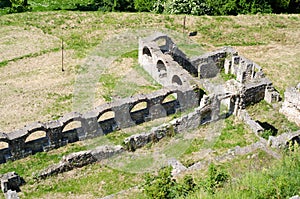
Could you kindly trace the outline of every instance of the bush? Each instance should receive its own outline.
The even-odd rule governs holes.
[[[153,8],[156,1],[152,0],[134,0],[134,7],[136,11],[141,12],[148,12],[152,11]]]
[[[144,192],[149,198],[158,199],[172,199],[176,197],[177,188],[177,184],[175,180],[173,179],[171,174],[172,168],[171,166],[163,168],[159,171],[159,172],[157,176],[152,175],[148,174],[145,175],[145,182],[143,186],[144,190]]]
[[[99,8],[99,10],[106,12],[117,11],[126,11],[130,12],[135,11],[134,6],[134,2],[130,0],[94,0],[94,2],[93,4]]]
[[[12,5],[11,1],[9,0],[1,0],[0,3],[0,8],[11,7]]]
[[[210,164],[209,167],[208,172],[208,176],[204,184],[204,189],[210,193],[210,194],[214,194],[215,193],[217,188],[223,187],[225,183],[229,180],[229,176],[226,172],[222,171],[219,168],[218,170],[214,164]]]
[[[277,133],[270,129],[269,130],[265,130],[260,136],[265,139],[268,140],[269,138],[269,136],[276,136]]]

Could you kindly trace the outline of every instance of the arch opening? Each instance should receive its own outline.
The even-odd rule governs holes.
[[[7,142],[1,141],[0,142],[0,150],[4,150],[9,148],[9,144]]]
[[[98,121],[99,122],[101,122],[107,120],[114,119],[115,117],[115,113],[112,111],[107,111],[105,112],[99,116]]]
[[[159,75],[160,78],[163,78],[167,76],[167,70],[165,65],[163,61],[162,60],[158,60],[157,64],[157,68]]]
[[[7,142],[1,141],[0,142],[0,163],[4,163],[7,162],[7,161],[10,156],[9,144]]]
[[[180,78],[178,77],[180,76],[174,75],[172,78],[172,84],[179,85],[181,86],[182,84],[182,82]]]
[[[145,101],[141,101],[134,105],[130,111],[130,114],[131,118],[136,124],[140,124],[146,121],[149,121],[145,118],[148,116],[149,116],[149,112],[148,103]]]
[[[71,142],[75,142],[79,140],[80,139],[78,138],[83,136],[83,132],[82,125],[81,121],[80,121],[75,120],[70,122],[66,125],[65,126],[62,131],[63,135],[63,141],[65,141],[67,143]]]
[[[162,104],[168,103],[174,101],[178,100],[177,99],[177,93],[170,93],[172,94],[168,94],[164,99],[162,102]]]
[[[134,105],[132,109],[130,110],[130,114],[131,113],[145,109],[147,109],[148,103],[145,101],[141,101],[143,102],[140,102]]]
[[[145,46],[143,49],[143,55],[148,55],[146,56],[152,57],[152,56],[151,52],[149,48]]]
[[[178,100],[178,96],[177,93],[171,93],[167,95],[162,102],[162,105],[166,111],[167,115],[168,115],[176,113],[179,109],[180,108],[180,104]]]
[[[48,145],[48,140],[46,132],[43,130],[36,130],[38,131],[33,131],[25,140],[25,149],[29,154],[33,154],[37,152],[42,152],[44,146]]]
[[[25,143],[27,143],[33,141],[39,140],[41,139],[45,139],[46,137],[46,132],[41,130],[37,131],[36,131],[32,133],[26,138]]]
[[[115,120],[115,112],[111,110],[107,110],[100,115],[99,116],[98,120],[97,120],[104,134],[107,134],[116,130],[117,128],[117,124]]]

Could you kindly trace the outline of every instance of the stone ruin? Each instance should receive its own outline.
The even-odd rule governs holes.
[[[192,108],[197,108],[194,122],[189,122],[181,128],[188,128],[187,125],[196,126],[223,118],[233,114],[237,116],[244,115],[244,110],[247,105],[258,102],[264,99],[270,103],[279,100],[279,95],[274,88],[271,81],[265,77],[260,66],[249,60],[241,56],[232,48],[228,47],[196,57],[190,59],[184,54],[168,36],[162,33],[157,33],[149,37],[140,39],[139,42],[139,56],[138,60],[141,66],[159,83],[163,85],[163,89],[154,92],[146,95],[141,94],[101,105],[85,113],[72,112],[65,115],[57,120],[47,122],[47,123],[38,122],[28,125],[21,129],[10,133],[0,133],[0,142],[6,143],[6,148],[0,149],[0,163],[4,163],[8,160],[14,160],[22,158],[37,152],[46,151],[66,145],[68,143],[74,142],[107,134],[116,130],[126,128],[182,111],[189,110]],[[224,84],[215,84],[209,81],[223,71],[227,74],[231,74],[237,78],[228,81]],[[37,132],[43,132],[44,136],[34,140],[28,140],[29,136]],[[80,122],[79,126],[69,130],[66,127],[73,122]],[[220,113],[220,109],[221,103],[227,107],[227,113]],[[146,104],[143,109],[134,111],[134,108],[140,104]],[[101,116],[109,112],[113,115],[109,118],[101,119]],[[171,96],[172,100],[164,100]],[[257,127],[258,123],[253,125]],[[186,118],[187,121],[191,119]]]
[[[295,87],[289,88],[285,91],[284,96],[284,101],[280,110],[280,112],[284,114],[289,120],[294,121],[299,127],[300,125],[300,83]]]
[[[48,168],[39,174],[40,178],[66,171],[108,158],[116,154],[122,153],[126,149],[131,152],[149,143],[158,141],[167,135],[171,135],[183,132],[189,129],[194,129],[201,125],[225,118],[233,114],[243,121],[258,135],[265,130],[248,115],[245,106],[264,100],[270,103],[280,101],[280,96],[268,78],[266,78],[260,66],[237,53],[235,49],[227,47],[189,59],[176,45],[171,38],[161,32],[139,40],[139,54],[138,59],[139,63],[156,81],[162,85],[162,89],[146,95],[141,94],[122,99],[96,107],[92,110],[85,113],[74,112],[66,114],[57,120],[46,122],[48,123],[36,122],[26,126],[22,129],[9,133],[0,133],[0,142],[6,143],[7,147],[0,150],[0,163],[25,157],[37,152],[46,151],[63,146],[69,143],[104,135],[120,129],[126,128],[159,118],[165,117],[176,112],[189,110],[189,113],[168,123],[153,128],[148,132],[132,135],[124,140],[124,148],[120,146],[101,146],[92,150],[71,154],[63,158],[61,162]],[[285,101],[280,112],[299,125],[300,105],[300,83],[297,88],[288,89],[285,94]],[[291,135],[281,135],[282,139],[271,137],[268,144],[275,147],[285,145],[290,141],[299,138],[299,131]],[[211,81],[221,73],[228,74],[233,78],[223,83],[217,83]],[[44,136],[34,140],[28,140],[28,136],[42,130]],[[73,122],[79,122],[80,126],[71,129],[65,130],[68,125]],[[133,110],[139,104],[146,104],[143,109]],[[101,119],[106,113],[113,113],[109,118]],[[261,141],[252,148],[261,147],[265,141]],[[1,181],[1,187],[6,190],[5,185]],[[225,106],[227,110],[221,110],[221,106]]]

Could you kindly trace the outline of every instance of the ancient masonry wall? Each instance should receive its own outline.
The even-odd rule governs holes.
[[[75,112],[69,113],[57,120],[44,123],[38,122],[28,125],[21,129],[10,133],[0,133],[0,142],[6,143],[7,147],[0,150],[0,163],[25,157],[40,151],[46,151],[66,145],[68,143],[86,139],[107,134],[116,130],[132,126],[158,118],[164,117],[171,114],[200,106],[202,108],[196,111],[196,115],[185,118],[186,122],[181,123],[186,125],[179,125],[178,128],[185,129],[222,118],[232,114],[238,115],[246,106],[252,102],[257,102],[269,95],[269,99],[276,99],[277,94],[270,81],[265,78],[261,68],[252,62],[242,57],[232,48],[226,48],[197,57],[191,60],[185,55],[167,35],[161,33],[157,33],[152,36],[139,40],[139,62],[148,73],[158,82],[164,86],[164,88],[151,94],[134,96],[102,105],[88,112],[82,114]],[[203,96],[204,91],[197,86],[197,82],[204,78],[211,78],[218,74],[221,70],[236,75],[236,80],[228,81],[223,92]],[[34,140],[27,139],[33,134],[41,131],[44,133],[44,137]],[[227,113],[220,114],[220,106],[221,102],[226,104],[228,109]],[[142,109],[135,111],[134,107],[142,103],[147,105]],[[81,124],[75,128],[68,130],[73,121]],[[109,112],[113,115],[108,118],[101,117]],[[169,101],[165,101],[168,96],[172,96],[173,100]]]
[[[75,112],[70,113],[57,120],[48,122],[49,123],[36,122],[27,126],[22,129],[7,134],[2,132],[0,135],[0,141],[8,144],[7,148],[0,150],[0,162],[5,162],[10,159],[13,160],[25,157],[31,154],[42,151],[46,151],[63,146],[69,143],[94,137],[103,135],[111,132],[115,130],[125,128],[158,118],[167,116],[171,114],[198,106],[199,102],[199,93],[197,90],[190,88],[182,88],[171,86],[158,91],[157,91],[147,95],[139,95],[127,98],[100,106],[91,111],[82,114]],[[45,136],[37,140],[27,141],[28,136],[38,131],[43,131]],[[78,121],[80,125],[79,127],[65,131],[66,126],[74,121]],[[145,108],[137,111],[131,111],[134,107],[142,102],[147,104]],[[101,116],[108,112],[114,113],[113,117],[102,120],[100,120]],[[164,99],[173,94],[177,94],[177,98],[171,101],[164,102]]]
[[[280,112],[284,114],[289,120],[294,121],[299,127],[300,125],[300,83],[295,87],[289,88],[285,91],[284,96],[284,101],[280,110]]]

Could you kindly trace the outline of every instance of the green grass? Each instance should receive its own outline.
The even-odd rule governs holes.
[[[115,193],[120,191],[134,186],[140,182],[136,174],[120,171],[98,164],[92,164],[80,169],[80,173],[72,178],[65,178],[63,173],[61,179],[53,178],[46,179],[46,183],[39,184],[35,187],[23,187],[24,196],[27,198],[39,198],[47,196],[49,194],[58,194],[62,195],[66,197],[77,196],[88,194],[93,198],[101,197]],[[99,186],[102,188],[99,190]]]
[[[49,166],[50,165],[56,163],[58,163],[62,157],[63,156],[70,153],[79,151],[86,150],[86,147],[77,143],[73,143],[75,144],[69,144],[68,146],[55,150],[52,151],[48,153],[44,152],[37,153],[34,155],[29,156],[23,159],[18,160],[13,162],[10,161],[4,164],[0,164],[0,173],[4,173],[13,171],[17,172],[20,176],[24,177],[26,182],[33,183],[33,180],[34,174],[37,174],[37,172],[42,170]]]
[[[300,182],[298,177],[300,173],[299,166],[299,154],[293,154],[285,157],[281,160],[276,161],[273,166],[257,171],[253,171],[245,173],[241,178],[229,184],[223,189],[216,194],[208,198],[289,198],[295,195],[299,194]]]
[[[48,94],[47,98],[55,101],[50,105],[44,109],[43,114],[50,114],[53,120],[55,120],[62,116],[65,112],[70,112],[72,103],[73,96],[72,92],[71,94],[61,95],[57,93],[48,93]]]
[[[247,107],[247,110],[250,115],[254,120],[258,120],[261,122],[266,122],[275,127],[278,131],[277,135],[279,135],[286,132],[293,131],[291,132],[296,131],[300,129],[294,122],[290,122],[283,114],[279,113],[279,107],[273,108],[273,106],[272,105],[267,103],[266,101],[262,100],[262,101],[258,103],[251,106]]]
[[[213,149],[221,149],[223,150],[232,148],[236,146],[244,147],[245,146],[251,144],[251,142],[247,141],[246,137],[246,134],[250,133],[244,126],[244,124],[240,122],[236,123],[235,124],[232,117],[225,119],[225,125],[223,129],[221,131],[221,135],[218,137],[217,138],[215,142],[214,141]]]

